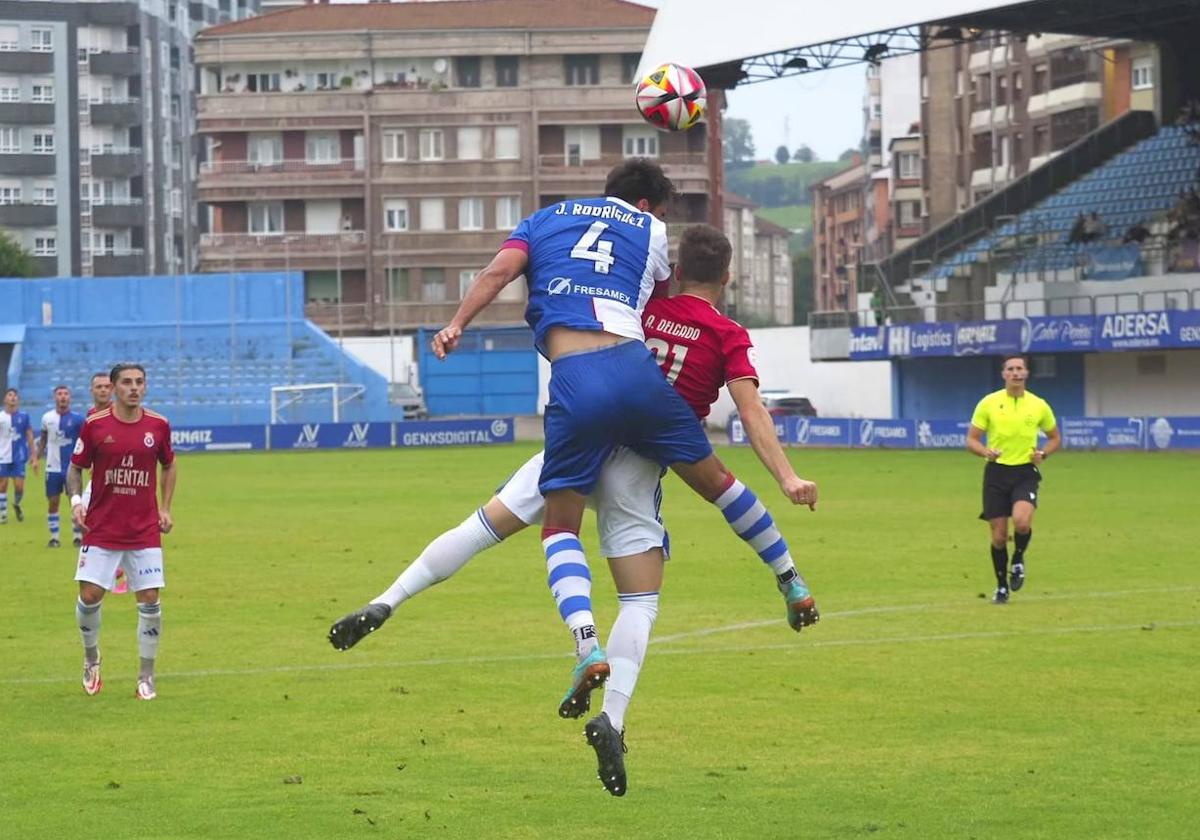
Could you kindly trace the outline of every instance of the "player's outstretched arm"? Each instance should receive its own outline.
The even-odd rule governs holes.
[[[456,348],[463,331],[478,314],[491,303],[504,287],[523,274],[528,262],[527,252],[516,248],[503,248],[477,276],[460,305],[450,323],[436,334],[431,343],[431,347],[437,358],[442,359]]]
[[[161,533],[169,533],[174,524],[171,513],[171,507],[177,479],[177,460],[173,460],[161,468],[160,489],[161,500],[159,508],[159,524]]]
[[[813,510],[817,501],[817,487],[815,483],[799,478],[778,441],[773,418],[762,403],[755,379],[746,378],[732,381],[728,385],[751,446],[760,461],[778,482],[783,493],[795,504],[806,504]]]

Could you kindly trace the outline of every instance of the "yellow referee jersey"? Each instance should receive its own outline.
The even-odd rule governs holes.
[[[1030,463],[1032,451],[1036,448],[1038,429],[1048,433],[1056,427],[1056,420],[1048,402],[1028,391],[1018,398],[1011,397],[1004,388],[984,396],[977,405],[971,419],[971,424],[987,433],[987,447],[1002,452],[996,463],[1012,466]]]

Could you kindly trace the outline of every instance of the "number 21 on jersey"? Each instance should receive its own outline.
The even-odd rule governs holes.
[[[603,274],[608,274],[616,259],[612,255],[613,244],[612,240],[600,240],[600,236],[610,226],[606,223],[598,221],[591,224],[589,228],[573,247],[570,253],[570,258],[591,261],[595,272]]]
[[[645,345],[654,353],[656,363],[663,368],[668,382],[674,384],[681,372],[688,350],[688,346],[677,344],[668,344],[665,340],[657,338],[646,339]]]

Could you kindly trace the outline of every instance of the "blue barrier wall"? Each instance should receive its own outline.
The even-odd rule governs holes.
[[[403,447],[479,446],[513,442],[515,427],[512,417],[487,417],[459,420],[433,421],[369,421],[350,423],[317,423],[225,426],[215,425],[172,427],[172,447],[178,452],[276,450],[356,449]]]
[[[893,360],[893,411],[898,417],[945,420],[968,419],[975,405],[986,393],[1003,387],[1000,371],[1000,358],[993,356],[970,356],[961,358],[943,357]],[[1033,377],[1029,381],[1029,389],[1049,402],[1057,415],[1083,415],[1085,408],[1084,385],[1084,357],[1080,354],[1053,354],[1054,375]]]
[[[428,346],[434,331],[421,330],[418,335],[420,377],[426,403],[432,415],[533,414],[537,412],[538,368],[537,353],[533,346],[532,333],[527,327],[514,328],[470,329],[463,336],[458,348],[444,360],[438,360]]]

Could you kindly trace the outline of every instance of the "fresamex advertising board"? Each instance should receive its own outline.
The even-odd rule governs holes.
[[[861,447],[896,448],[914,448],[916,444],[916,421],[899,419],[862,419],[851,421],[854,434],[853,445]]]
[[[788,434],[786,439],[792,444],[804,446],[847,446],[851,444],[850,420],[800,416],[787,417]]]

